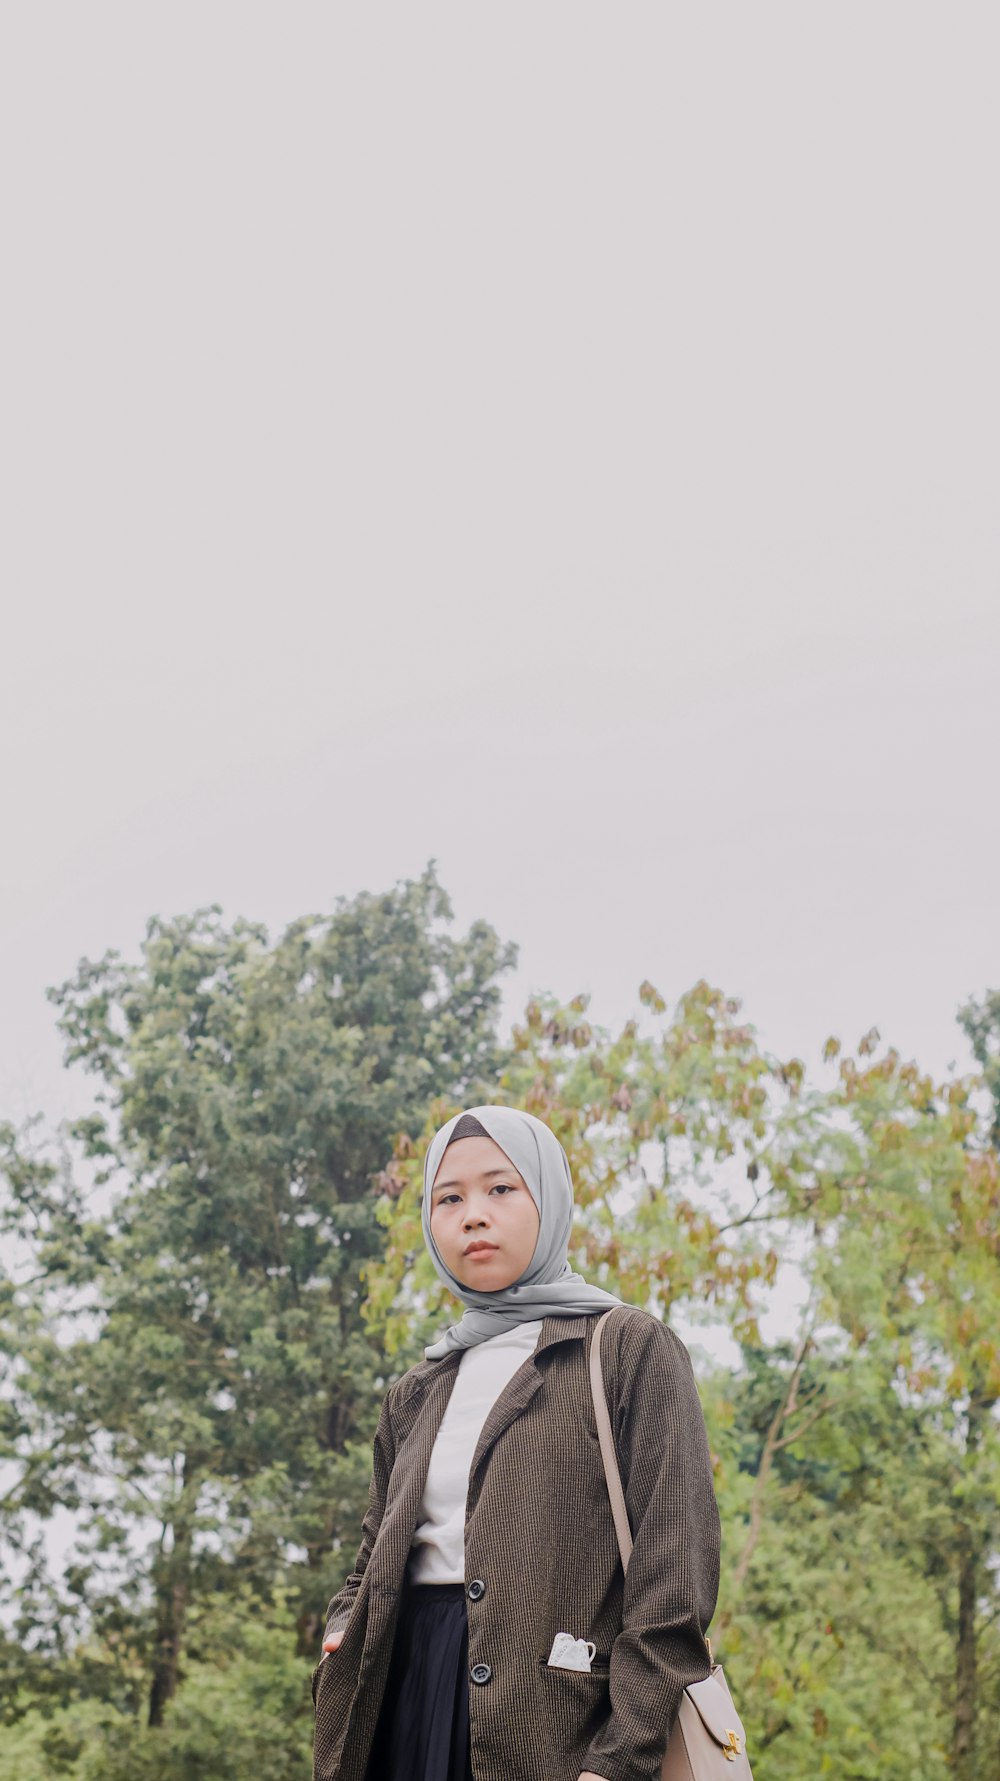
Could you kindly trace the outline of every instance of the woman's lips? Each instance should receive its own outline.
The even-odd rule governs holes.
[[[497,1252],[497,1246],[492,1246],[481,1247],[465,1252],[465,1259],[473,1261],[487,1259]]]

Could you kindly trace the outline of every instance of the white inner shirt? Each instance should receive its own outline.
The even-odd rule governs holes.
[[[523,1322],[462,1352],[452,1392],[435,1440],[411,1546],[408,1575],[413,1583],[464,1582],[464,1535],[469,1476],[474,1453],[488,1413],[509,1380],[535,1348],[542,1326],[542,1319]]]

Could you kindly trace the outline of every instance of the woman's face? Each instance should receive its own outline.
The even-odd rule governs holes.
[[[497,1144],[486,1136],[474,1136],[453,1141],[446,1149],[431,1189],[430,1227],[443,1261],[462,1284],[483,1291],[498,1291],[517,1282],[532,1260],[539,1228],[539,1214],[526,1183]]]

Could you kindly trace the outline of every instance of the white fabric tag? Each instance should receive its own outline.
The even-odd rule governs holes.
[[[592,1642],[580,1639],[574,1639],[568,1632],[558,1632],[555,1637],[547,1662],[550,1666],[589,1671],[597,1648]]]

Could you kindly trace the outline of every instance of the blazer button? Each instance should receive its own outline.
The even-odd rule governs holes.
[[[485,1593],[486,1586],[483,1580],[479,1579],[473,1579],[468,1586],[467,1594],[471,1600],[479,1600]]]
[[[483,1664],[476,1664],[471,1671],[471,1677],[474,1682],[478,1684],[483,1684],[489,1681],[492,1673],[489,1665]]]

